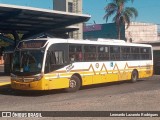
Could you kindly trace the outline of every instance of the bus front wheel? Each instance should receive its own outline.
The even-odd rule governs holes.
[[[134,82],[132,83],[137,82],[138,78],[138,72],[135,70],[134,70],[131,75],[131,81]]]
[[[66,89],[67,92],[75,92],[80,89],[81,85],[80,79],[76,76],[74,74],[70,79],[69,84],[69,88]]]

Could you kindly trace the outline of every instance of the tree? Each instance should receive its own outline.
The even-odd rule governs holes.
[[[134,0],[112,0],[112,2],[108,3],[106,7],[105,6],[105,11],[106,13],[104,17],[104,20],[105,18],[107,23],[109,17],[114,16],[112,20],[115,24],[116,23],[118,35],[118,39],[120,39],[121,35],[121,26],[127,24],[126,30],[130,25],[130,23],[132,18],[136,18],[138,15],[138,11],[133,7],[125,7],[126,3],[130,1],[133,3]]]

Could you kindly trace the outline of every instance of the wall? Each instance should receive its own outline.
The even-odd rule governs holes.
[[[107,24],[98,24],[86,26],[84,26],[84,34],[83,32],[84,36],[83,34],[84,39],[89,39],[104,38],[116,39],[118,38],[116,24],[114,23],[109,23]],[[122,26],[121,29],[121,39],[124,40],[125,40],[124,27],[126,26]]]
[[[66,11],[66,0],[53,0],[53,9],[55,10],[62,11]]]
[[[132,22],[127,30],[126,28],[125,30],[126,26],[126,25],[122,27],[121,34],[121,39],[126,40],[128,42],[135,42],[152,41],[157,41],[159,39],[158,34],[158,26],[155,24],[148,23],[144,23]],[[110,38],[117,39],[117,29],[115,24],[113,23],[109,23],[107,24],[102,24],[86,26],[84,29],[84,39],[97,38]],[[100,25],[102,26],[101,30],[97,30],[93,28],[97,26]],[[85,30],[88,29],[88,31]]]
[[[52,0],[54,1],[53,4],[53,9],[56,10],[69,12],[68,9],[68,3],[71,2],[73,3],[73,8],[72,12],[75,13],[83,14],[82,13],[82,0]],[[74,25],[79,27],[79,30],[78,31],[74,31],[73,34],[72,38],[73,37],[75,39],[83,39],[83,24],[81,23],[82,24],[78,24]]]
[[[136,42],[151,41],[157,41],[158,39],[158,31],[157,33],[158,29],[158,26],[155,24],[150,23],[146,23],[132,22],[129,27],[129,28],[125,30],[125,32],[126,38],[129,43],[130,39],[132,39],[132,42]]]

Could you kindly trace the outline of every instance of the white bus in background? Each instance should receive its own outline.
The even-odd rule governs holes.
[[[96,41],[82,40],[64,39],[52,38],[42,39],[34,39],[22,41],[19,43],[14,52],[12,67],[11,81],[11,85],[13,89],[26,90],[43,90],[60,89],[64,88],[69,92],[73,91],[77,91],[82,86],[111,82],[126,80],[130,80],[135,83],[139,78],[144,78],[152,76],[153,72],[153,54],[152,45],[127,43],[123,41],[117,40],[111,40],[99,39]]]

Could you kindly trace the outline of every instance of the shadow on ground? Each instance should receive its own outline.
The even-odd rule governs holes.
[[[60,94],[65,93],[67,92],[63,89],[59,90],[55,90],[39,91],[28,91],[16,90],[12,89],[10,84],[8,85],[6,85],[0,86],[0,94],[2,95],[17,96],[33,97],[36,96],[34,97],[38,96],[42,96],[54,94]],[[123,81],[119,82],[116,82],[108,83],[93,85],[83,87],[79,90],[84,90],[98,88],[110,86],[114,85],[118,85],[126,83],[132,83],[129,81]],[[144,80],[140,80],[137,82],[141,82]]]
[[[21,96],[32,97],[36,96],[34,97],[38,96],[42,96],[52,94],[57,94],[64,93],[64,90],[54,90],[40,91],[29,91],[19,90],[15,90],[11,88],[11,85],[2,85],[4,86],[0,86],[0,95],[4,95],[15,96]]]

